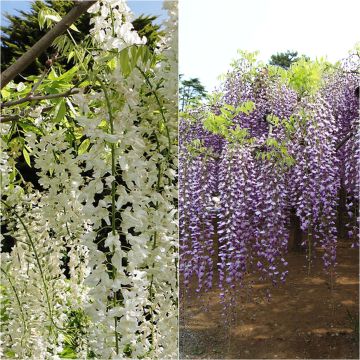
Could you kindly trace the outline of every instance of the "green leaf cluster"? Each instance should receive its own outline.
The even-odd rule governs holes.
[[[206,118],[203,123],[204,128],[214,134],[219,135],[231,142],[238,142],[243,143],[245,139],[249,138],[249,134],[248,129],[243,129],[235,125],[233,121],[235,117],[242,113],[248,116],[255,108],[255,104],[251,101],[247,101],[236,107],[229,104],[225,104],[219,109],[220,113],[219,115],[210,112]]]
[[[279,71],[279,73],[283,82],[288,85],[292,88],[298,93],[300,97],[306,95],[313,95],[319,90],[322,85],[322,80],[324,75],[326,71],[328,71],[333,67],[330,63],[322,59],[317,60],[313,61],[307,58],[302,58],[292,64],[288,70]]]
[[[262,148],[256,152],[256,158],[263,160],[272,161],[276,164],[283,167],[292,167],[295,163],[295,159],[289,154],[287,149],[286,142],[279,142],[276,138],[272,137],[268,137],[265,142]]]
[[[57,11],[51,8],[46,7],[46,8],[41,9],[38,14],[38,21],[40,29],[52,27],[51,26],[54,22],[57,23],[61,21],[62,17]],[[69,28],[74,31],[79,32],[78,28],[73,24],[69,26]]]

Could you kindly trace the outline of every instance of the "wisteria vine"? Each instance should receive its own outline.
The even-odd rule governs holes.
[[[359,120],[359,55],[355,54],[342,62],[339,68],[325,62],[302,59],[287,70],[258,63],[253,54],[244,53],[228,73],[220,90],[203,105],[187,108],[180,119],[180,269],[185,293],[194,279],[197,292],[218,286],[222,300],[227,304],[246,283],[247,275],[256,274],[260,280],[269,280],[274,285],[285,280],[288,273],[286,257],[288,249],[291,213],[298,217],[303,235],[302,247],[306,248],[309,272],[316,247],[323,248],[323,263],[326,272],[333,275],[336,267],[337,221],[341,189],[346,192],[347,221],[348,237],[355,239],[358,234],[358,220],[359,154],[358,130]]]

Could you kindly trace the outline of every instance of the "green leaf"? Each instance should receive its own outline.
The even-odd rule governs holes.
[[[9,358],[15,358],[16,354],[13,350],[9,350],[5,351],[5,356],[7,356]]]
[[[131,49],[132,64],[134,68],[135,67],[137,63],[139,58],[142,54],[142,46],[138,47],[137,46],[133,46]]]
[[[76,140],[80,140],[83,136],[83,128],[79,127],[75,127],[73,133],[74,131],[74,135]]]
[[[266,118],[267,122],[268,122],[276,127],[278,127],[280,123],[280,119],[276,115],[272,114],[269,115],[268,114]]]
[[[60,122],[64,119],[66,112],[66,104],[64,100],[63,98],[59,105],[57,105],[57,109],[58,107],[59,109],[55,118],[55,122]]]
[[[71,29],[77,32],[80,32],[77,27],[73,24],[70,26],[70,30]]]
[[[76,353],[71,347],[67,346],[65,346],[64,350],[58,355],[62,358],[69,359],[75,359],[77,358],[77,354]]]
[[[44,11],[43,9],[39,11],[38,16],[38,21],[40,29],[41,30],[42,30],[45,24],[45,16]]]
[[[271,138],[271,137],[267,139],[266,142],[267,145],[273,147],[278,147],[278,143],[276,139],[275,138]]]
[[[24,158],[28,166],[31,167],[31,163],[30,158],[28,151],[24,148],[23,147],[23,152],[22,150]]]
[[[247,114],[245,115],[249,115],[251,112],[255,110],[255,104],[254,102],[249,100],[243,103],[238,107],[236,111],[237,113],[241,112]]]
[[[227,110],[231,112],[235,112],[235,107],[229,104],[225,104],[223,107]]]
[[[107,66],[108,66],[110,70],[114,70],[116,67],[116,59],[117,58],[113,57],[107,62]]]
[[[67,57],[67,61],[70,62],[70,60],[74,57],[75,53],[74,51],[70,51]]]
[[[220,110],[223,116],[224,115],[226,117],[230,118],[232,114],[231,115],[231,111],[230,111],[225,108],[221,108]]]
[[[143,46],[141,47],[142,51],[141,49],[141,55],[142,61],[145,65],[147,63],[150,58],[151,60],[151,53],[148,48],[148,46]]]
[[[85,139],[80,145],[78,149],[78,154],[81,155],[85,153],[89,147],[90,145],[90,139]]]
[[[129,75],[131,70],[130,67],[130,62],[128,50],[127,47],[120,52],[120,62],[121,70],[124,76],[125,76]]]
[[[11,184],[12,183],[15,181],[16,175],[17,172],[15,167],[13,167],[13,171],[9,174],[9,178]]]
[[[32,132],[39,135],[44,135],[42,130],[37,127],[34,125],[30,123],[27,123],[19,121],[18,123],[25,132]]]
[[[79,71],[79,67],[76,65],[69,70],[63,74],[58,77],[57,80],[62,80],[71,81],[74,75]]]
[[[7,99],[10,95],[11,94],[8,90],[4,88],[4,89],[1,90],[1,94],[4,99]]]
[[[13,138],[9,141],[8,145],[11,147],[18,148],[22,148],[24,145],[24,138],[22,136],[18,136]]]
[[[58,77],[57,73],[56,73],[54,68],[52,67],[50,72],[48,76],[48,80],[56,80]]]
[[[108,120],[107,122],[104,118],[97,127],[103,130],[107,130],[109,127],[109,125]]]
[[[51,14],[47,14],[44,16],[46,20],[47,19],[48,19],[52,21],[57,22],[61,21],[61,17],[59,15]]]

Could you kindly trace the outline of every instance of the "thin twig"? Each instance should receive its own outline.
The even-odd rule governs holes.
[[[3,115],[5,116],[0,116],[0,123],[3,123],[15,121],[19,120],[21,117],[21,115]]]
[[[27,97],[12,101],[9,101],[1,104],[1,108],[8,107],[21,104],[25,102],[36,101],[46,100],[50,99],[54,99],[63,97],[67,97],[80,92],[80,89],[74,88],[71,89],[65,92],[56,94],[40,95],[33,96],[33,95]]]
[[[49,73],[50,69],[51,68],[45,68],[42,73],[40,79],[35,83],[30,92],[28,95],[28,97],[34,95],[36,90],[40,86],[44,79],[47,74]]]
[[[0,123],[4,123],[9,122],[16,121],[29,116],[29,111],[33,110],[33,108],[28,109],[27,107],[27,111],[24,110],[22,111],[18,114],[11,114],[0,116]],[[41,111],[41,113],[45,113],[54,108],[54,106],[46,106],[48,107],[44,107]]]

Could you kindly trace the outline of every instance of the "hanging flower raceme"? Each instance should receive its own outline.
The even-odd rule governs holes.
[[[353,239],[354,244],[358,243],[359,223],[359,217],[358,213],[359,203],[359,194],[358,190],[359,178],[359,108],[359,80],[357,75],[359,67],[357,56],[354,55],[343,61],[341,70],[332,74],[326,79],[326,83],[322,92],[325,99],[330,105],[337,127],[337,140],[336,148],[337,158],[339,159],[340,183],[342,194],[345,198],[345,204],[347,212],[344,217],[346,221],[348,236]]]
[[[339,164],[336,155],[337,130],[336,123],[328,103],[319,97],[313,100],[309,99],[304,100],[306,106],[302,110],[297,122],[297,129],[295,133],[292,152],[295,160],[291,182],[293,186],[292,199],[297,210],[297,214],[301,221],[301,227],[306,233],[305,241],[309,251],[314,246],[321,244],[325,251],[324,256],[324,264],[326,268],[335,265],[336,259],[335,251],[337,238],[336,229],[336,207],[338,202],[339,174],[338,168]]]
[[[90,21],[93,26],[91,32],[97,43],[101,46],[103,50],[107,50],[116,49],[120,50],[128,46],[136,44],[146,44],[146,37],[141,38],[136,31],[133,31],[133,26],[131,22],[133,19],[133,15],[125,0],[118,0],[114,1],[110,0],[103,0],[95,3],[88,11],[89,13],[96,14]]]
[[[183,120],[180,124],[179,131],[181,135],[180,139],[179,150],[180,161],[182,165],[179,170],[180,191],[179,196],[180,228],[180,246],[181,250],[180,269],[184,276],[184,281],[187,287],[195,273],[198,280],[196,291],[198,292],[202,289],[211,289],[213,282],[213,270],[215,261],[214,254],[214,230],[217,210],[219,203],[217,195],[217,174],[218,141],[217,136],[212,135],[197,124]],[[210,150],[206,153],[201,153],[206,146]]]

